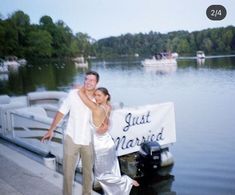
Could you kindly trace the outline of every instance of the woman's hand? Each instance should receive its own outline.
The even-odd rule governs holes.
[[[104,122],[97,130],[96,128],[96,132],[99,134],[102,134],[108,131],[109,127],[108,123],[106,122]]]

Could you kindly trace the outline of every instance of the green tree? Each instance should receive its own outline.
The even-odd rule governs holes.
[[[46,15],[44,16],[42,16],[39,21],[39,25],[43,27],[44,29],[50,32],[51,28],[50,30],[50,27],[54,27],[55,26],[51,17]]]
[[[2,33],[3,34],[1,42],[4,42],[3,47],[3,52],[4,56],[11,55],[16,55],[18,50],[18,35],[17,30],[13,27],[12,23],[8,20],[7,19],[4,23],[3,27],[4,29]]]
[[[79,32],[78,34],[77,32],[75,37],[76,39],[78,51],[77,49],[77,55],[82,55],[86,57],[92,53],[91,38],[88,34]]]
[[[222,40],[225,45],[225,49],[226,51],[230,51],[231,49],[231,45],[233,38],[234,35],[232,29],[228,29],[230,30],[224,30],[224,33],[222,35]]]
[[[4,42],[5,32],[4,23],[0,18],[0,56],[4,56],[5,40]]]
[[[27,45],[26,44],[26,40],[27,34],[29,30],[30,24],[30,20],[29,16],[22,11],[16,11],[11,15],[9,19],[9,23],[11,24],[11,28],[13,28],[15,32],[16,47],[15,48],[14,55],[18,55],[18,57],[23,57],[24,55],[24,50]]]
[[[210,38],[204,38],[203,43],[202,41],[201,47],[206,53],[210,53],[212,51],[213,47],[213,43]]]
[[[39,57],[51,57],[52,53],[52,45],[51,47],[52,42],[52,38],[50,34],[47,31],[43,30],[39,30],[35,31],[31,31],[29,34],[27,44],[28,42],[28,48],[27,52],[28,56]]]
[[[179,53],[189,53],[190,49],[190,46],[188,41],[186,40],[188,39],[182,39],[184,38],[180,39],[179,44],[177,50]]]

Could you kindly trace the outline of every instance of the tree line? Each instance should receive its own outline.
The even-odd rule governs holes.
[[[40,57],[45,58],[56,57],[71,57],[81,55],[95,55],[94,51],[94,47],[92,45],[93,41],[91,37],[85,33],[78,32],[74,35],[69,27],[61,20],[54,23],[51,17],[46,15],[41,17],[38,24],[30,24],[30,17],[22,11],[17,11],[4,20],[0,16],[0,56],[4,56],[13,55],[20,57]]]
[[[231,26],[207,29],[199,31],[190,32],[186,31],[175,31],[164,34],[152,31],[148,33],[126,34],[115,37],[110,37],[98,40],[91,38],[88,34],[80,32],[73,34],[72,30],[61,20],[54,22],[51,17],[46,15],[41,17],[38,24],[30,24],[30,17],[22,11],[19,10],[10,15],[7,19],[3,19],[0,13],[0,57],[14,55],[19,57],[32,58],[34,57],[49,58],[84,56],[84,57],[93,56],[105,58],[110,57],[131,56],[137,54],[141,56],[149,56],[164,51],[170,51],[179,53],[181,55],[195,55],[196,50],[202,50],[207,54],[220,53],[233,53],[235,50],[235,27]]]
[[[133,55],[138,54],[142,56],[148,56],[165,51],[177,52],[181,55],[195,55],[197,50],[203,50],[207,54],[230,54],[235,52],[235,26],[227,26],[229,27],[224,27],[208,29],[200,31],[189,32],[187,31],[178,31],[170,32],[166,34],[155,32],[150,32],[146,34],[141,33],[135,34],[128,34],[122,35],[118,37],[111,37],[99,40],[94,43],[96,50],[99,51],[99,54],[104,56],[117,55],[117,56],[124,55]]]

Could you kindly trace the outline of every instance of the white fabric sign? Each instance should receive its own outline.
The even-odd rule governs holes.
[[[134,152],[139,151],[141,143],[145,141],[157,141],[161,146],[163,145],[170,144],[176,142],[175,118],[174,107],[174,103],[168,102],[170,103],[166,103],[151,105],[147,105],[139,107],[133,108],[127,107],[122,109],[118,109],[113,111],[111,116],[111,120],[110,133],[115,143],[117,151],[117,155],[119,156],[127,154]]]

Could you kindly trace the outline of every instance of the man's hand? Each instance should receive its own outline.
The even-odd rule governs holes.
[[[60,112],[58,111],[55,116],[53,120],[52,124],[47,133],[42,137],[41,142],[45,142],[43,141],[48,140],[50,141],[52,138],[54,134],[54,131],[52,130],[56,129],[58,123],[60,122],[64,115]]]
[[[54,134],[53,130],[48,130],[48,132],[42,137],[41,142],[45,143],[44,142],[45,140],[49,140],[49,142],[52,138]]]

